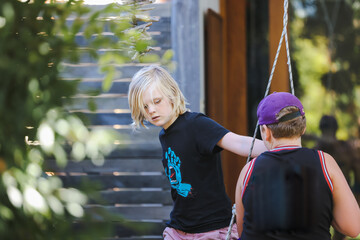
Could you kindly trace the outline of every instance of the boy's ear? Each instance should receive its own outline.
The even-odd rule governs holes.
[[[304,135],[306,131],[306,126],[303,131],[302,135]]]
[[[263,129],[265,137],[266,138],[262,140],[267,140],[265,141],[270,142],[272,135],[272,133],[270,129],[265,125],[263,125]]]

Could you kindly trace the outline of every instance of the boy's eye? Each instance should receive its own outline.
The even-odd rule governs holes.
[[[144,109],[147,109],[149,107],[146,105],[145,104]]]
[[[153,102],[156,104],[159,104],[161,101],[161,99],[157,99]]]

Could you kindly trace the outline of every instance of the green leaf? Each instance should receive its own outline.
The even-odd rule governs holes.
[[[93,98],[90,98],[88,101],[88,109],[93,112],[95,112],[97,109],[97,105]]]
[[[159,56],[155,54],[146,54],[144,55],[139,58],[140,62],[147,63],[152,63],[159,62],[160,60]]]
[[[107,72],[103,81],[102,86],[103,91],[105,92],[109,91],[112,85],[112,82],[114,78],[115,72],[116,71],[112,70]]]

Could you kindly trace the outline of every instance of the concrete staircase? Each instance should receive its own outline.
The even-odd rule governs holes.
[[[158,139],[159,128],[149,126],[149,129],[143,129],[134,133],[130,125],[131,121],[130,112],[127,100],[128,87],[133,74],[147,64],[125,64],[117,67],[122,73],[121,78],[115,79],[111,88],[108,92],[101,92],[101,86],[104,75],[98,72],[97,63],[89,56],[83,55],[79,64],[64,64],[64,81],[71,81],[78,78],[82,79],[79,85],[79,93],[73,100],[73,104],[67,109],[89,118],[89,128],[115,128],[119,133],[119,138],[114,142],[119,147],[105,159],[104,166],[95,166],[89,159],[81,162],[69,162],[64,170],[57,167],[54,160],[47,160],[47,171],[52,171],[63,180],[64,186],[69,187],[77,187],[85,182],[89,182],[95,185],[103,200],[102,205],[92,200],[86,208],[90,211],[100,208],[105,209],[130,221],[135,229],[126,227],[121,224],[114,224],[114,219],[103,219],[104,224],[111,223],[115,225],[111,236],[104,236],[104,239],[162,239],[161,234],[165,226],[164,222],[168,219],[172,207],[172,203],[168,181],[165,176],[161,161],[161,146]],[[155,10],[151,11],[151,16],[160,16],[159,22],[154,22],[148,31],[157,43],[156,48],[160,55],[166,50],[171,48],[170,23],[170,3],[165,4],[154,4]],[[98,109],[94,112],[88,111],[88,103],[91,98],[96,104]],[[100,90],[100,95],[93,97],[85,93],[90,90]],[[79,46],[86,46],[86,41],[80,34],[77,38]]]

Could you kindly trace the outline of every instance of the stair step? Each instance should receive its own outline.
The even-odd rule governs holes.
[[[157,17],[160,19],[157,21],[152,22],[152,25],[150,26],[148,31],[157,32],[170,32],[171,26],[171,19],[169,16],[165,16],[151,15],[153,17]],[[70,27],[74,22],[75,18],[68,18],[66,22],[67,26]],[[110,25],[111,24],[105,24],[104,27],[103,31],[106,32],[111,32]],[[84,30],[84,26],[81,28],[80,28],[79,32],[81,32]],[[84,21],[88,20],[87,19],[85,16],[81,19]],[[145,23],[146,22],[138,22],[138,25],[141,25]]]
[[[135,158],[137,157],[141,158],[142,157],[160,157],[162,153],[162,152],[160,144],[154,143],[141,143],[137,144],[137,143],[128,144],[124,143],[125,144],[120,144],[118,145],[118,149],[112,152],[108,157],[112,158],[116,158],[125,157],[123,158],[131,157]]]
[[[98,96],[91,97],[87,96],[82,96],[78,95],[74,97],[70,100],[72,105],[68,105],[67,108],[69,110],[83,109],[87,109],[88,107],[89,101],[93,101],[99,110],[104,109],[129,109],[128,101],[127,96],[126,94],[109,94],[105,93],[107,94],[101,94]]]
[[[130,194],[139,194],[136,192],[141,192],[144,194],[149,193],[146,191],[152,191],[156,193],[160,190],[164,189],[169,190],[170,188],[169,183],[167,178],[164,174],[164,172],[162,169],[161,172],[157,172],[158,175],[153,174],[149,175],[124,175],[120,176],[114,175],[90,175],[74,176],[70,175],[64,176],[57,176],[62,180],[64,187],[80,187],[84,184],[93,184],[97,190],[106,190],[110,191],[103,194],[110,194],[111,191],[117,194],[124,194],[124,190],[127,188],[133,190],[126,193]],[[122,171],[122,167],[120,164],[117,171]],[[150,203],[145,201],[144,201],[144,203]],[[150,202],[154,203],[153,201]]]
[[[155,191],[148,190],[150,191],[129,191],[123,190],[125,191],[105,191],[101,192],[101,199],[103,199],[103,204],[109,205],[120,204],[156,204],[171,205],[172,201],[171,197],[170,190]]]
[[[134,132],[131,127],[132,121],[127,99],[127,93],[131,79],[136,72],[145,66],[153,64],[134,63],[115,65],[117,71],[121,73],[115,78],[108,92],[102,92],[102,84],[105,74],[100,72],[97,60],[84,51],[80,56],[80,60],[78,64],[67,62],[62,63],[62,77],[64,81],[79,81],[78,86],[79,93],[70,99],[66,109],[84,118],[89,129],[116,129],[119,135],[114,144],[117,148],[107,156],[102,165],[98,166],[88,159],[79,162],[69,161],[65,168],[58,167],[54,159],[45,160],[44,168],[49,175],[54,174],[62,180],[64,187],[75,187],[80,189],[86,186],[94,186],[94,195],[89,194],[90,203],[86,206],[85,211],[92,214],[96,219],[94,224],[107,226],[111,225],[113,233],[102,238],[108,240],[120,240],[162,239],[162,232],[166,226],[164,222],[169,219],[172,208],[171,189],[168,179],[165,175],[161,160],[162,151],[158,136],[160,128],[149,125],[149,129],[142,128]],[[153,53],[162,56],[165,51],[171,48],[171,3],[164,4],[153,4],[146,7],[156,7],[148,14],[160,17],[158,22],[153,22],[148,31],[155,41]],[[80,45],[80,49],[88,47],[88,41],[81,33],[76,36],[76,42]],[[103,34],[117,42],[116,36],[111,31],[109,24],[105,24]],[[96,49],[97,53],[101,55],[107,52],[122,53],[117,49]],[[89,100],[96,104],[96,112],[89,111]],[[106,6],[89,6],[93,11],[102,9]],[[92,96],[87,92],[98,90],[100,95]],[[99,212],[107,211],[111,215],[103,218]],[[66,20],[69,26],[73,23],[75,15]],[[123,225],[120,216],[126,220],[130,225]]]
[[[116,215],[120,216],[128,220],[135,220],[135,221],[152,219],[153,220],[168,220],[170,216],[170,213],[172,209],[172,206],[152,205],[147,206],[141,205],[125,205],[121,206],[89,206],[85,207],[85,211],[89,213],[96,212],[101,210],[105,210],[115,215],[114,218],[110,217],[105,220],[110,221],[116,221],[117,219]]]
[[[62,72],[61,74],[62,78],[104,78],[105,74],[100,72],[97,64],[93,64],[86,63],[82,64],[63,64]],[[121,73],[119,77],[124,78],[132,78],[134,74],[142,68],[146,66],[153,65],[151,64],[141,64],[136,63],[132,64],[129,64],[117,65],[115,69]]]
[[[128,223],[131,227],[121,226],[123,225],[118,224],[114,226],[114,236],[118,237],[116,238],[106,238],[106,240],[116,239],[117,240],[141,240],[148,239],[157,240],[164,239],[162,238],[162,234],[163,230],[167,227],[164,221],[158,222],[151,221],[147,222],[145,221],[139,222],[133,221]]]
[[[113,125],[119,126],[126,125],[130,126],[131,125],[133,121],[132,122],[131,114],[129,109],[122,109],[106,110],[100,111],[102,110],[93,111],[95,112],[85,109],[81,110],[70,110],[84,121],[87,125],[94,126],[101,126],[105,125],[115,126]],[[135,136],[139,133],[135,131],[135,132],[132,131],[127,133],[133,133],[134,137]],[[153,128],[159,130],[156,132],[160,132],[160,128],[154,127]],[[143,133],[148,135],[149,130]],[[147,123],[145,124],[151,126],[151,124]],[[131,127],[126,127],[129,128]]]
[[[129,113],[99,113],[93,112],[95,113],[89,112],[84,113],[82,112],[78,112],[77,115],[85,121],[91,125],[117,125],[115,124],[122,125],[129,125],[132,123],[131,114]]]
[[[147,33],[151,36],[151,40],[155,43],[151,45],[154,46],[160,46],[164,48],[170,48],[171,46],[171,37],[169,31],[168,33],[164,32],[157,32],[147,31]],[[84,47],[89,46],[89,43],[97,38],[97,36],[93,36],[88,39],[81,33],[78,33],[75,37],[75,41],[78,47]],[[119,41],[119,40],[113,33],[109,32],[103,32],[102,35],[105,36],[115,42]]]
[[[124,239],[130,240],[157,239],[162,239],[162,233],[166,226],[165,222],[160,220],[131,221],[122,220],[120,221],[111,221],[113,222],[98,220],[91,223],[90,227],[102,229],[110,229],[106,236],[100,239],[109,240],[126,240]],[[81,222],[78,221],[73,224],[73,231],[81,230],[82,231],[85,227],[89,227],[89,224],[85,225]]]
[[[67,165],[63,168],[57,166],[55,159],[50,159],[46,160],[45,165],[45,170],[57,173],[63,173],[67,174],[74,173],[97,174],[115,174],[128,172],[131,173],[139,173],[160,172],[164,172],[163,167],[161,162],[161,158],[123,158],[109,158],[109,157],[105,159],[104,164],[99,166],[94,164],[91,160],[87,159],[79,162],[72,161],[68,161]]]
[[[145,6],[145,8],[152,8],[150,9],[152,10],[148,11],[149,15],[154,16],[169,17],[171,12],[171,3],[169,2],[165,2],[163,3],[155,3],[148,5]],[[98,1],[92,1],[97,3],[95,4],[91,4],[90,2],[87,6],[91,9],[91,12],[98,11],[103,9],[107,7],[107,5],[105,4],[100,4],[100,2]],[[75,17],[75,15],[71,16],[69,17]],[[86,15],[90,15],[90,13],[89,13]],[[115,2],[113,1],[112,1],[110,2]]]
[[[94,227],[102,229],[109,229],[110,227],[110,232],[108,236],[104,236],[104,240],[130,240],[158,239],[162,239],[162,233],[166,226],[165,221],[148,220],[150,221],[122,221],[120,222],[116,221],[112,222],[104,221],[98,221],[91,223]],[[74,224],[75,232],[77,228],[78,229],[83,229],[84,225],[80,222],[76,222]]]
[[[80,81],[78,85],[78,89],[79,93],[85,93],[89,91],[99,90],[102,93],[113,94],[111,93],[118,94],[127,94],[129,87],[129,85],[131,80],[132,79],[128,78],[126,79],[116,80],[112,82],[111,88],[107,91],[105,93],[102,89],[102,86],[103,82],[101,81]]]
[[[87,50],[84,50],[80,52],[79,57],[79,61],[77,62],[84,63],[98,63],[98,59],[96,59],[87,52]],[[159,55],[157,56],[162,57],[165,52],[171,48],[164,46],[152,46],[153,49],[148,53]],[[118,54],[123,54],[121,50],[115,49],[100,49],[96,51],[99,56],[103,55],[103,54],[108,52]],[[64,63],[72,63],[68,61],[70,60],[65,60]]]

